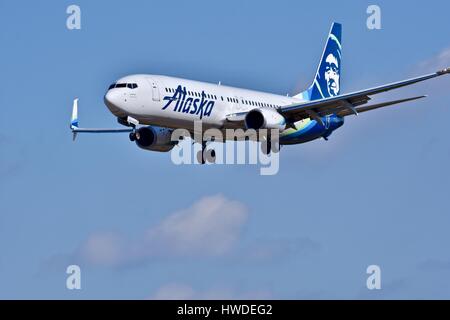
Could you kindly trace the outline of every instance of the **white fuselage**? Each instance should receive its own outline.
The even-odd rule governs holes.
[[[226,117],[231,114],[249,111],[258,108],[275,108],[302,101],[295,98],[268,93],[245,89],[166,76],[154,75],[131,75],[118,80],[105,95],[105,103],[114,115],[124,119],[129,116],[138,120],[140,124],[151,125],[172,128],[182,128],[193,131],[194,121],[202,119],[203,128],[210,128],[227,129]]]

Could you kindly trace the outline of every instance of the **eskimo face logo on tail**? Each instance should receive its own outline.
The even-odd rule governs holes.
[[[324,77],[326,81],[327,85],[327,89],[329,96],[335,96],[339,94],[340,88],[340,68],[339,70],[340,62],[340,58],[336,57],[332,52],[327,57],[325,61],[325,72]]]
[[[338,39],[332,34],[330,34],[324,57],[324,59],[321,64],[319,72],[320,79],[318,79],[324,97],[329,97],[338,95],[340,91],[340,81],[341,59],[341,46]]]
[[[176,101],[173,111],[178,112],[186,113],[199,116],[200,120],[204,117],[209,117],[213,109],[215,102],[207,100],[206,94],[202,91],[201,95],[201,99],[187,96],[187,92],[186,88],[179,85],[176,90],[173,96],[166,96],[162,99],[167,102],[165,106],[161,109],[163,110],[167,109],[172,103]]]

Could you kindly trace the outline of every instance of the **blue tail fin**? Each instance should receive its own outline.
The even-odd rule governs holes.
[[[305,100],[312,101],[339,95],[340,91],[340,79],[342,67],[341,66],[342,48],[341,44],[342,30],[342,25],[338,23],[333,23],[322,55],[321,60],[316,73],[314,81],[310,87],[305,91],[295,96],[296,97]]]

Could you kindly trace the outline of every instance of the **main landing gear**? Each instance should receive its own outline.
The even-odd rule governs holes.
[[[203,140],[202,145],[202,149],[197,152],[197,160],[199,164],[206,164],[206,162],[211,163],[215,163],[216,159],[216,152],[213,148],[207,149],[207,142]],[[272,153],[278,153],[281,147],[278,140],[273,140],[269,138],[264,138],[261,142],[261,152],[265,155],[269,155]]]
[[[207,162],[206,161],[210,163],[214,163],[216,159],[216,153],[214,149],[210,149],[205,152],[206,148],[206,141],[203,141],[202,144],[202,148],[201,150],[197,152],[197,160],[200,164],[204,164]]]
[[[280,149],[279,141],[272,140],[270,137],[263,137],[263,139],[261,139],[261,150],[264,155],[269,155],[271,152],[278,153]]]

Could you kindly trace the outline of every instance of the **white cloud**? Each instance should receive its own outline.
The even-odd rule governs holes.
[[[242,228],[247,219],[247,210],[244,205],[236,201],[232,201],[220,195],[203,198],[188,209],[177,212],[171,215],[155,228],[151,228],[147,233],[146,240],[149,244],[161,245],[165,250],[169,249],[170,252],[183,255],[195,254],[220,255],[227,253],[231,249],[238,239]]]
[[[220,256],[228,253],[235,245],[239,238],[242,228],[247,220],[248,211],[244,205],[239,202],[230,200],[222,195],[217,195],[203,198],[186,209],[175,212],[155,226],[150,227],[137,241],[129,242],[117,233],[107,232],[94,233],[85,240],[77,251],[76,256],[89,265],[111,266],[118,266],[137,263],[154,258],[163,257],[194,256]]]
[[[419,66],[420,71],[425,72],[435,72],[442,69],[449,67],[450,67],[450,48],[446,48],[436,55],[429,59],[420,63]]]
[[[443,100],[439,97],[443,95],[447,96],[448,89],[450,82],[450,75],[446,75],[436,80],[427,81],[420,85],[420,87],[411,86],[404,90],[416,94],[417,92],[417,88],[422,88],[423,92],[429,95],[428,102],[430,99],[437,98],[434,103],[438,103],[446,105],[446,100]],[[421,74],[432,73],[442,70],[446,68],[450,67],[450,47],[445,49],[444,49],[437,54],[426,60],[418,64],[415,68],[413,75],[416,76]]]
[[[230,200],[221,194],[202,198],[189,207],[175,212],[169,215],[159,223],[146,229],[141,236],[136,237],[132,240],[116,232],[99,232],[91,234],[80,246],[72,259],[82,264],[107,267],[124,267],[137,266],[148,262],[168,259],[192,257],[199,258],[220,258],[241,263],[267,263],[283,261],[288,258],[311,253],[320,250],[320,245],[307,237],[299,237],[292,239],[279,238],[265,239],[257,239],[240,243],[242,231],[248,219],[248,209],[241,202]]]
[[[124,242],[122,238],[119,234],[111,232],[99,232],[89,236],[81,246],[77,255],[81,257],[84,262],[95,265],[107,266],[112,265],[119,265],[124,259]]]

